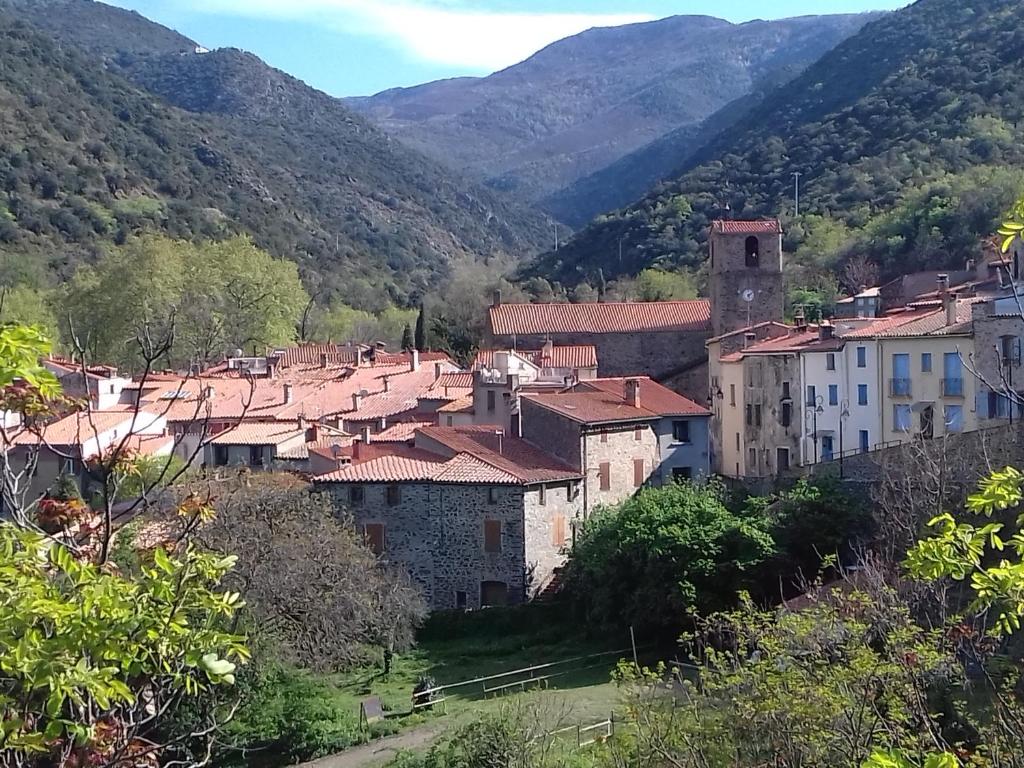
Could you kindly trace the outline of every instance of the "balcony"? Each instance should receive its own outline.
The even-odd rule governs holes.
[[[894,397],[910,397],[912,392],[912,380],[908,378],[894,378],[890,380],[890,395]]]
[[[960,398],[964,396],[964,379],[959,377],[957,378],[943,378],[941,382],[942,397],[953,397]]]

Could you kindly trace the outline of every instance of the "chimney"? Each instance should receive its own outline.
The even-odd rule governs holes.
[[[307,424],[304,415],[299,415],[297,419],[298,429],[303,430],[307,429]]]
[[[492,296],[492,307],[500,307],[502,302],[501,292],[500,289],[494,289]]]
[[[640,381],[637,379],[626,379],[624,387],[624,399],[627,404],[634,408],[640,408]]]
[[[553,341],[549,339],[544,342],[542,353],[542,359],[550,359],[553,354]]]
[[[293,401],[293,385],[290,383],[285,383],[283,387],[284,401],[285,404],[291,404]]]
[[[416,349],[412,349],[411,354],[410,371],[414,372],[419,370],[420,366],[420,352]]]
[[[210,400],[214,399],[216,393],[215,388],[211,385],[207,385],[204,390],[203,396],[205,400]]]
[[[361,428],[361,440],[364,445],[369,445],[371,441],[371,427],[367,425]]]
[[[943,296],[943,304],[946,314],[946,325],[951,326],[957,324],[957,294],[948,292]]]
[[[435,362],[434,367],[435,377],[435,381],[440,379],[443,370],[443,366],[441,362]]]
[[[746,332],[744,335],[744,344],[743,348],[745,349],[752,345],[756,341],[757,337],[756,333],[752,332]]]
[[[313,422],[308,424],[306,429],[305,440],[308,443],[316,443],[319,439],[319,425],[315,422]]]
[[[798,332],[803,332],[807,327],[804,305],[797,305],[794,315],[794,323],[795,327]]]
[[[834,339],[834,326],[830,323],[823,322],[819,324],[819,340],[824,341]]]
[[[358,411],[361,405],[362,399],[362,391],[352,393],[352,406],[354,411]]]
[[[320,358],[320,367],[326,369],[328,366],[328,353],[321,353]]]
[[[387,427],[387,422],[386,417],[380,417],[378,424],[378,431],[383,432]]]
[[[385,375],[382,379],[383,385],[383,390],[386,394],[390,389],[390,377]]]
[[[936,282],[937,284],[937,291],[940,296],[945,296],[949,290],[949,275],[945,273],[937,274]]]
[[[504,430],[500,429],[496,429],[495,433],[497,440],[497,451],[499,455],[503,454],[503,444]]]

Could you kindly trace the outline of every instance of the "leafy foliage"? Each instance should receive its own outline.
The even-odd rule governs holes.
[[[137,578],[130,579],[75,558],[62,546],[11,524],[0,524],[0,666],[5,672],[0,684],[0,746],[32,763],[74,758],[86,765],[104,763],[131,755],[144,762],[153,751],[145,737],[160,724],[145,712],[152,706],[161,712],[184,697],[192,697],[234,682],[235,662],[248,658],[243,638],[225,630],[240,605],[237,593],[218,591],[217,585],[235,561],[189,549],[175,557],[158,547]],[[141,720],[142,729],[129,728],[129,724]]]
[[[598,510],[584,525],[566,569],[565,583],[571,602],[592,626],[635,626],[639,632],[673,630],[690,612],[713,610],[729,605],[747,574],[773,552],[774,545],[761,520],[732,513],[716,493],[688,484],[673,484],[665,487],[645,489],[616,507]]]

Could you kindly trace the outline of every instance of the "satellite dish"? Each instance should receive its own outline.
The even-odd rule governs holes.
[[[748,288],[742,291],[741,296],[743,300],[748,303],[752,302],[755,298],[755,294],[754,290]]]

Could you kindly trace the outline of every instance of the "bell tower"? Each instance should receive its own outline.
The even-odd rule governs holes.
[[[709,284],[713,332],[716,336],[763,322],[783,320],[784,300],[782,269],[782,227],[777,219],[747,221],[713,221],[709,236],[710,260],[710,277]]]

